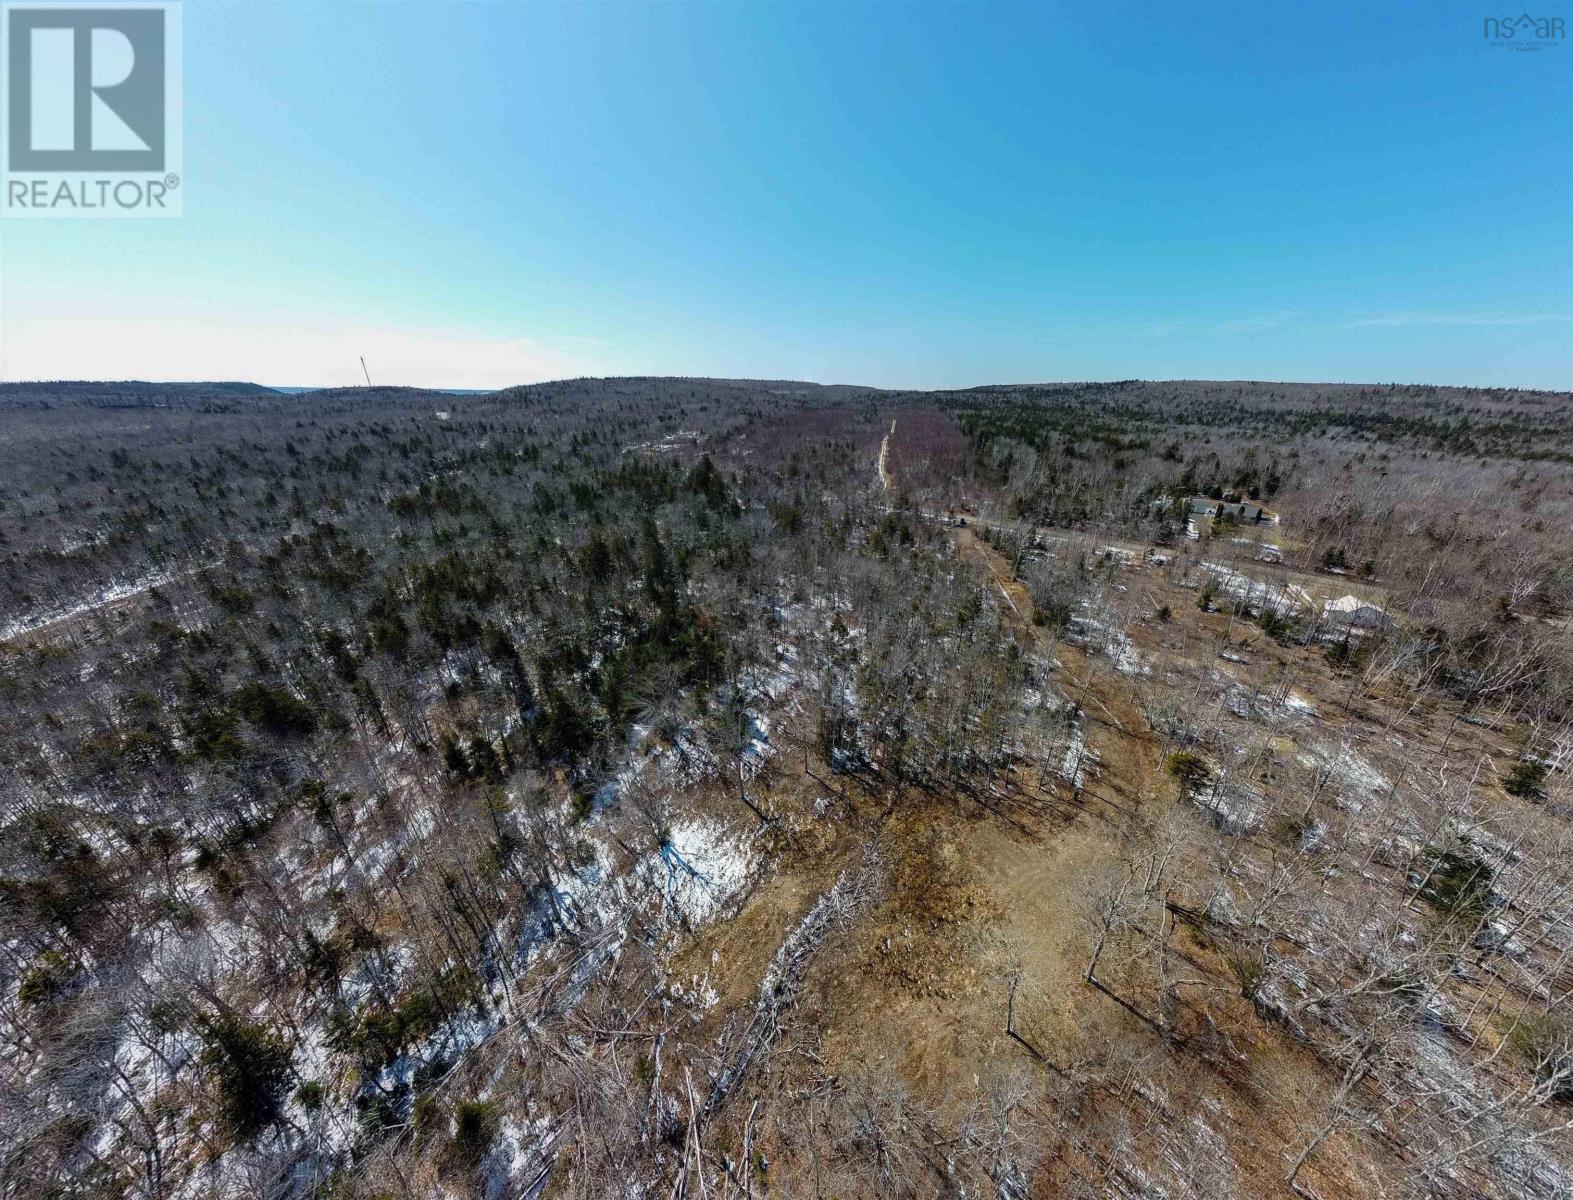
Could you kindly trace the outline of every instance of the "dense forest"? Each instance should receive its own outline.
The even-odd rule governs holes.
[[[915,393],[773,381],[632,378],[556,382],[473,396],[371,387],[285,396],[246,384],[0,385],[0,1186],[8,1196],[279,1197],[1231,1196],[1568,1197],[1573,1186],[1573,395],[1396,386],[1131,381]]]

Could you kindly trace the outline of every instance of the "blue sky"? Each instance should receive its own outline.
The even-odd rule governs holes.
[[[1193,377],[1573,386],[1573,44],[1526,55],[1485,45],[1480,3],[1262,5],[809,3],[276,3],[191,0],[184,6],[185,216],[169,221],[0,222],[0,369],[6,378],[243,378],[292,385],[357,383],[363,353],[377,382],[482,387],[581,374],[706,374],[926,387],[1027,380]],[[1535,9],[1573,19],[1568,3]]]

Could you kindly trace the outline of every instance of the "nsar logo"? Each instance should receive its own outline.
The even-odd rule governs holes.
[[[1536,17],[1526,13],[1513,17],[1485,17],[1483,24],[1483,38],[1491,45],[1522,51],[1536,51],[1560,45],[1565,36],[1565,20],[1561,17]]]

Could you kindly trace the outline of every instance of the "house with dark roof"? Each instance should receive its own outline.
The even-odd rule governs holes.
[[[1266,515],[1263,506],[1252,501],[1230,502],[1195,495],[1187,500],[1187,512],[1190,517],[1204,516],[1213,519],[1228,519],[1240,524],[1256,524],[1261,522]]]
[[[1324,618],[1330,623],[1355,629],[1371,629],[1388,627],[1394,623],[1382,608],[1357,596],[1350,594],[1327,602],[1323,611]]]
[[[1237,503],[1222,503],[1220,516],[1226,519],[1232,519],[1241,524],[1257,524],[1263,519],[1264,511],[1261,505],[1253,502],[1246,501]]]

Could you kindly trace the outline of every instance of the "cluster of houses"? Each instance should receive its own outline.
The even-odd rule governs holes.
[[[1199,495],[1182,498],[1191,538],[1198,537],[1193,523],[1203,519],[1224,521],[1239,525],[1277,524],[1280,518],[1260,504],[1249,500],[1230,501]],[[1326,602],[1321,609],[1322,620],[1329,626],[1357,632],[1388,628],[1395,624],[1383,607],[1351,593]],[[1258,557],[1266,561],[1282,561],[1277,547],[1264,544],[1261,549],[1271,551],[1271,558],[1259,553]],[[1161,498],[1156,504],[1163,506],[1172,502]],[[1301,595],[1308,603],[1309,599],[1301,591]]]
[[[1262,505],[1251,501],[1230,502],[1203,496],[1193,496],[1187,500],[1187,515],[1192,518],[1201,517],[1230,520],[1238,524],[1257,524],[1272,519]]]

